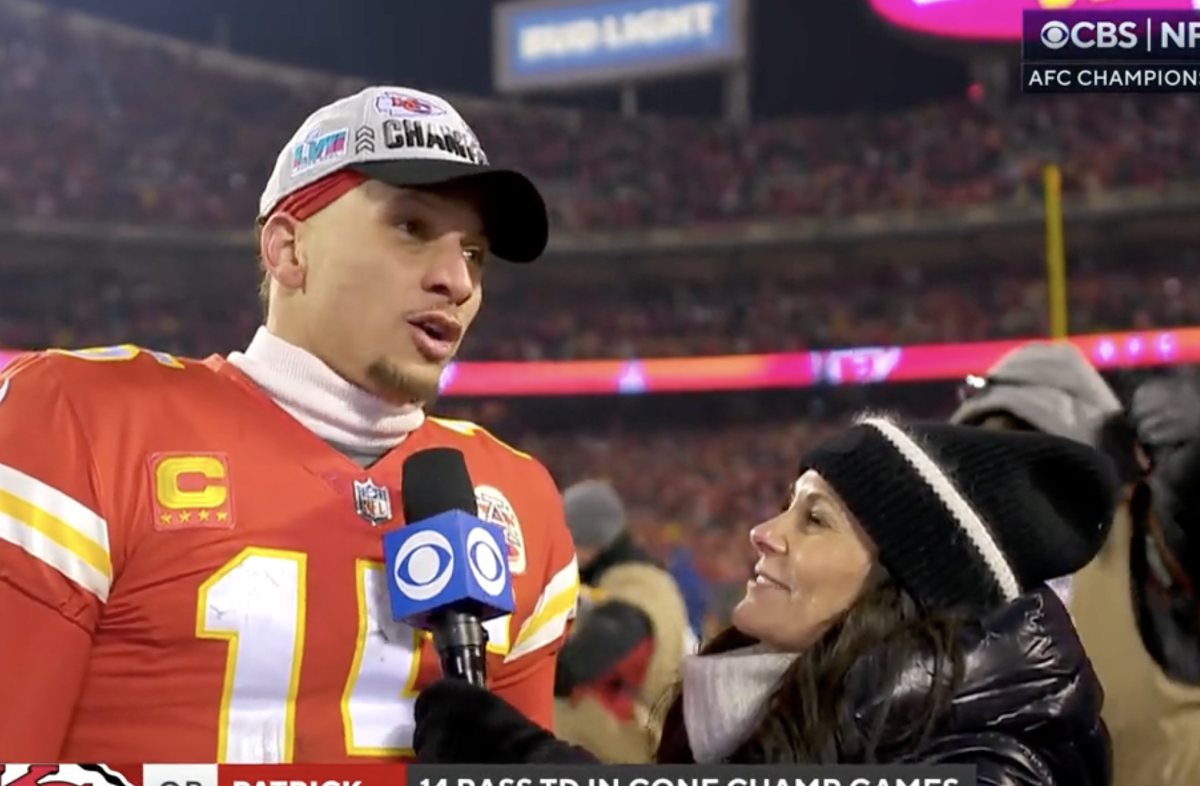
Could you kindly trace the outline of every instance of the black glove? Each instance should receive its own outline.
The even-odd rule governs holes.
[[[414,747],[419,764],[595,764],[600,762],[590,754],[557,739],[552,734],[528,719],[518,710],[491,692],[462,681],[443,678],[421,691],[416,701]]]

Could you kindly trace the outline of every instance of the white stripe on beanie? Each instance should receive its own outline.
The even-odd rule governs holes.
[[[901,455],[913,468],[919,476],[933,491],[982,556],[997,582],[1006,601],[1015,600],[1021,593],[1019,584],[1011,567],[985,524],[938,465],[911,437],[894,423],[884,418],[868,417],[857,421],[877,430]]]

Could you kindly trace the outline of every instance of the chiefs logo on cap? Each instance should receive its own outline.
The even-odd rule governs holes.
[[[428,117],[446,115],[445,109],[423,98],[406,93],[386,92],[379,96],[375,102],[375,107],[378,112],[397,117]]]

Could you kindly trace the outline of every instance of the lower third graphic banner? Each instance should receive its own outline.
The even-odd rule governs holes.
[[[459,766],[413,765],[408,768],[408,786],[974,786],[977,777],[973,766],[834,766],[830,767],[707,765],[649,766],[632,765],[560,766],[489,766],[481,765]]]
[[[495,766],[483,765],[457,766],[380,764],[256,765],[176,764],[128,765],[116,764],[52,765],[0,764],[0,786],[627,786],[972,786],[977,782],[974,766],[832,766],[828,767],[705,765],[673,766],[547,766],[541,765]]]

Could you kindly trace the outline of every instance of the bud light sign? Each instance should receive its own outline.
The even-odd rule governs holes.
[[[513,91],[608,83],[724,66],[742,61],[745,55],[745,0],[607,0],[576,2],[532,0],[497,5],[493,11],[494,78],[498,91]]]
[[[869,0],[873,9],[888,22],[912,31],[931,35],[971,40],[1018,41],[1022,39],[1022,16],[1024,11],[1130,11],[1143,12],[1147,9],[1181,11],[1194,11],[1200,7],[1200,0],[1061,0]]]

